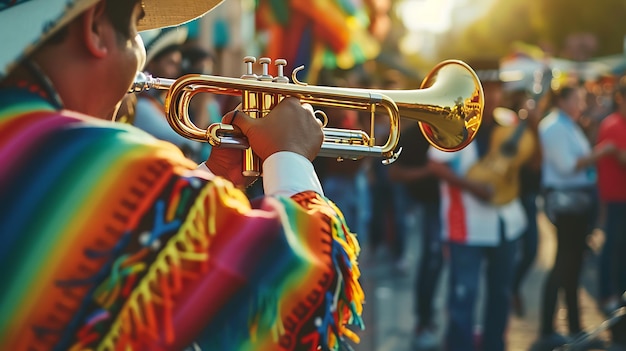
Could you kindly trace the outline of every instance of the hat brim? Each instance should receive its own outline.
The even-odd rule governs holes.
[[[95,4],[100,0],[87,0],[77,1],[69,7],[66,0],[56,0],[32,1],[23,2],[0,11],[0,21],[2,29],[0,33],[0,42],[3,43],[3,48],[0,52],[0,78],[12,70],[15,64],[28,55],[41,43],[89,7]]]
[[[99,0],[77,0],[73,1],[63,0],[29,0],[3,8],[0,12],[0,42],[3,46],[0,52],[0,79],[11,71],[19,61],[33,52],[44,41]],[[146,15],[137,26],[139,31],[179,25],[195,19],[203,15],[224,1],[222,0],[143,0]]]
[[[222,0],[143,0],[144,5],[144,9],[146,13],[145,17],[139,22],[138,29],[140,31],[179,25],[195,19],[205,14],[224,1]]]

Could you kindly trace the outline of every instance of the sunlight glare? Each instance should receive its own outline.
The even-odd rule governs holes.
[[[398,17],[402,20],[406,28],[410,31],[415,31],[426,30],[432,32],[444,32],[449,30],[451,26],[451,21],[453,6],[453,0],[407,0],[398,4],[396,9]]]

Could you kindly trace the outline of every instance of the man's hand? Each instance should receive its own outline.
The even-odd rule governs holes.
[[[430,171],[442,180],[447,182],[452,185],[460,188],[470,193],[479,199],[486,202],[490,201],[494,194],[494,190],[492,186],[488,184],[473,181],[455,174],[447,164],[441,162],[430,160],[427,165]]]
[[[232,125],[246,136],[254,153],[263,161],[272,154],[281,151],[288,151],[297,153],[312,161],[319,153],[323,140],[323,134],[320,121],[314,116],[312,107],[307,104],[301,104],[298,98],[284,98],[266,117],[255,119],[240,111],[230,112],[223,117],[222,122]],[[206,163],[207,167],[215,174],[227,178],[237,186],[247,186],[253,180],[242,176],[243,150],[230,149],[223,147],[214,147]]]
[[[240,149],[229,148],[225,147],[213,147],[208,159],[205,163],[211,172],[218,176],[224,177],[229,180],[238,187],[245,188],[252,184],[255,179],[248,177],[244,177],[242,173],[243,169],[243,161],[244,151]],[[231,124],[235,111],[231,111],[222,117],[222,123]],[[240,117],[245,114],[240,111],[237,111],[238,117]]]
[[[297,153],[312,161],[318,154],[323,141],[323,133],[319,121],[315,118],[312,107],[308,104],[301,104],[298,98],[285,98],[265,117],[258,119],[254,119],[244,115],[235,119],[233,124],[240,129],[247,138],[254,153],[263,160],[275,153],[281,151],[289,151]]]
[[[494,187],[489,184],[482,183],[470,181],[468,180],[466,189],[476,197],[483,201],[488,202],[493,198],[494,194]]]

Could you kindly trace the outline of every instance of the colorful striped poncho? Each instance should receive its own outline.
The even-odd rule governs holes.
[[[55,111],[44,98],[24,90],[0,89],[0,260],[4,271],[0,291],[0,350],[181,350],[194,343],[204,350],[317,350],[337,350],[349,347],[344,337],[358,339],[348,326],[362,327],[360,316],[363,299],[356,259],[359,249],[355,236],[349,232],[339,211],[326,199],[310,191],[289,198],[267,197],[252,203],[230,183],[198,169],[172,145],[157,140],[133,127],[115,124],[67,111]]]

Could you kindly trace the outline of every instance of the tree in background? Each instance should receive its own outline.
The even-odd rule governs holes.
[[[496,1],[486,16],[475,22],[461,33],[451,33],[441,43],[439,52],[441,57],[471,57],[487,52],[494,54],[506,55],[510,49],[510,42],[522,41],[553,49],[557,55],[578,61],[581,57],[571,57],[567,44],[571,44],[574,35],[580,43],[581,37],[588,36],[598,38],[594,47],[588,48],[587,57],[609,55],[623,53],[626,34],[626,0],[606,0],[593,2],[578,0],[502,0]]]

